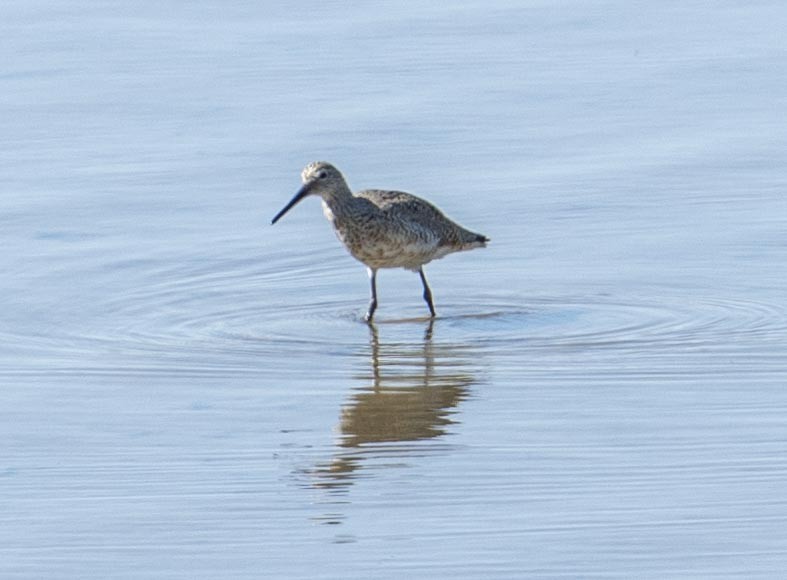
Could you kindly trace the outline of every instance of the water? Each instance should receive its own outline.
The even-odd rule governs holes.
[[[41,2],[6,2],[0,26],[6,64],[0,77],[1,176],[0,473],[0,577],[11,578],[677,577],[682,576],[778,577],[787,565],[787,355],[785,104],[787,10],[779,3],[462,3],[449,9],[405,4],[308,3],[295,8],[247,4]],[[298,188],[301,166],[317,158],[335,162],[355,189],[392,186],[426,196],[458,221],[493,238],[489,248],[449,257],[426,267],[440,317],[429,325],[417,275],[402,271],[381,271],[377,328],[363,324],[368,288],[365,272],[339,247],[314,200],[306,200],[273,228],[268,222]]]

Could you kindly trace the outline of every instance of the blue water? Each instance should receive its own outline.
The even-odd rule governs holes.
[[[6,60],[0,76],[0,441],[0,578],[198,578],[779,577],[787,565],[787,165],[787,63],[784,40],[787,10],[781,3],[463,2],[446,8],[415,3],[303,3],[295,7],[253,3],[40,1],[7,1],[0,10],[0,36]],[[489,248],[447,257],[426,267],[440,316],[430,325],[417,276],[405,271],[380,272],[378,325],[362,323],[368,297],[367,274],[338,244],[315,200],[305,200],[272,228],[269,221],[298,188],[301,167],[319,158],[336,164],[354,188],[397,188],[427,197],[460,223],[493,239]]]

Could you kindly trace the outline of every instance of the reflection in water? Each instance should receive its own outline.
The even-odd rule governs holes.
[[[376,325],[370,325],[370,343],[371,375],[366,374],[362,377],[373,382],[369,385],[358,389],[342,410],[340,427],[341,435],[337,452],[330,463],[318,466],[313,473],[317,480],[316,486],[339,491],[346,489],[359,475],[358,471],[373,464],[385,464],[390,461],[399,466],[405,458],[416,453],[422,454],[428,450],[422,442],[441,436],[454,421],[451,417],[459,403],[467,397],[469,388],[475,381],[471,373],[467,345],[434,345],[433,336],[434,321],[429,321],[421,343],[380,343]]]

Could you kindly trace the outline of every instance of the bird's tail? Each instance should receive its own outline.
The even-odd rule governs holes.
[[[485,247],[490,240],[487,236],[473,232],[467,232],[462,241],[462,250],[467,250],[476,248]]]

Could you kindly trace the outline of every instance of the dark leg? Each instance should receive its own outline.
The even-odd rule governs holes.
[[[368,310],[365,319],[367,322],[371,322],[375,311],[377,307],[376,277],[376,270],[371,268],[367,268],[368,274],[370,279],[371,287],[371,298]]]
[[[424,267],[419,268],[419,273],[421,280],[423,284],[424,291],[423,296],[429,308],[432,318],[436,317],[436,314],[433,302],[431,291],[427,282],[423,268]]]

